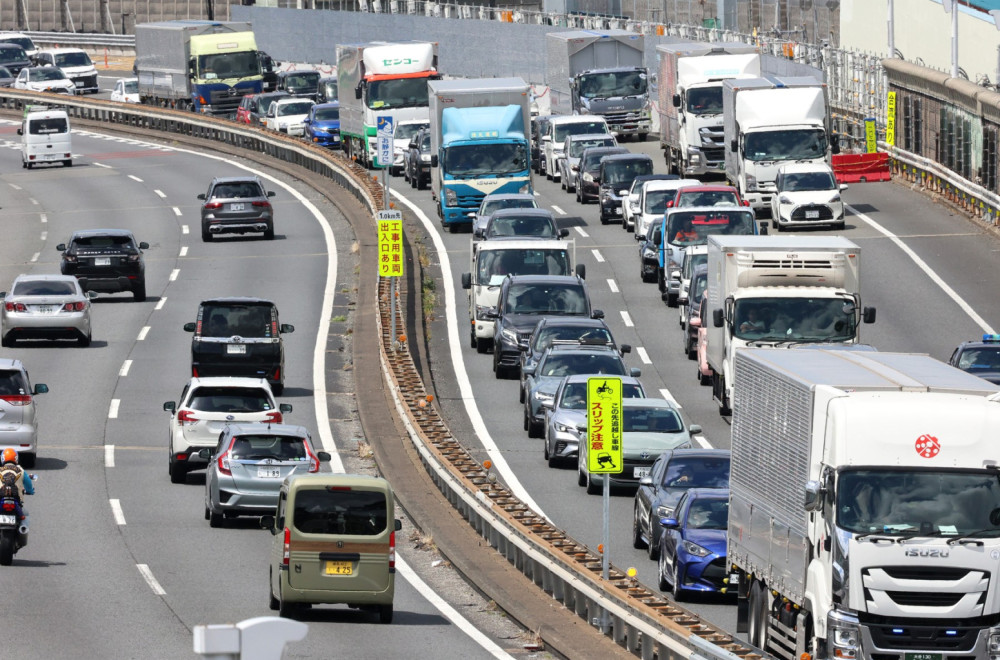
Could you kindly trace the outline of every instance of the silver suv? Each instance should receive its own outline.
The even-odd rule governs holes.
[[[197,199],[205,201],[201,209],[201,231],[203,241],[211,241],[214,235],[229,234],[263,233],[263,239],[274,240],[274,228],[273,209],[269,199],[276,194],[272,191],[266,191],[262,181],[257,176],[244,176],[242,177],[216,177],[211,183],[207,193],[199,194]]]
[[[0,359],[0,450],[10,447],[18,451],[21,466],[29,469],[35,466],[37,450],[37,419],[34,396],[49,392],[46,384],[31,386],[28,373],[20,360]]]

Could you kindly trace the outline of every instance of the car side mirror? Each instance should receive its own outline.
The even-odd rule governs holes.
[[[173,413],[176,411],[176,401],[168,401],[163,404],[163,410]]]
[[[419,148],[419,145],[415,142],[413,142],[411,141],[408,146],[409,149],[415,149]]]
[[[305,118],[303,121],[303,124],[311,124],[311,120],[309,118]],[[269,195],[270,197],[270,192]]]
[[[545,135],[541,137],[542,142],[550,142],[552,141],[551,136],[547,135]]]
[[[714,309],[713,312],[713,324],[715,328],[723,327],[724,323],[724,313],[722,309]]]
[[[863,310],[863,322],[867,324],[873,324],[876,320],[876,307],[865,307]]]
[[[206,200],[206,194],[202,193],[197,195],[197,199],[202,200]]]
[[[633,347],[629,344],[622,343],[619,348],[619,353],[622,355],[631,353]]]
[[[268,530],[273,534],[271,535],[276,535],[277,531],[275,527],[275,516],[270,515],[266,515],[260,517],[258,522],[261,529]]]
[[[295,329],[293,325],[289,324],[281,324],[279,329],[281,333],[292,333]]]
[[[183,330],[187,332],[195,332],[197,324],[194,322],[188,322],[190,323],[185,323],[183,327]]]
[[[402,528],[402,523],[400,519],[395,519],[394,522],[394,531],[400,531]]]
[[[575,274],[582,279],[586,279],[586,264],[578,264],[575,268]]]
[[[323,451],[319,451],[316,455],[320,461],[329,462],[331,459],[331,453]]]
[[[463,289],[471,289],[472,283],[471,277],[471,273],[462,273],[461,277],[461,281]]]
[[[207,460],[211,460],[214,453],[214,448],[203,448],[198,451],[197,454],[200,457]]]
[[[638,481],[639,486],[652,486],[653,482],[651,476],[647,475],[640,478],[639,483]]]
[[[591,316],[592,319],[601,319],[605,318],[605,314],[603,310],[596,309],[592,311]]]
[[[61,243],[56,246],[57,251],[62,252],[66,251],[67,247],[65,243]]]
[[[536,371],[536,365],[532,364],[533,365],[527,365],[522,367],[521,371],[524,376],[534,375]]]
[[[489,320],[495,320],[499,318],[499,313],[496,307],[492,307],[488,309],[484,312],[485,318]]]
[[[279,404],[279,411],[286,414],[292,412],[293,408],[292,404],[284,403]]]
[[[641,368],[635,367],[633,367],[629,369],[629,375],[634,378],[638,378],[641,377],[642,371],[641,373]]]
[[[478,239],[482,239],[484,236],[484,232],[483,228],[477,227],[473,230],[473,234],[474,238]]]
[[[97,292],[91,290],[86,292],[86,295],[88,299],[96,299],[98,296]]]
[[[530,348],[530,345],[527,340],[523,341],[519,341],[517,348],[521,352],[528,352]],[[532,372],[534,371],[532,368]]]
[[[698,434],[702,432],[702,428],[700,425],[694,424],[690,425],[688,430],[690,434]]]
[[[273,191],[268,191],[267,193],[267,197],[270,198],[276,197],[275,196],[275,192]]]
[[[653,244],[656,246],[661,246],[662,242],[662,236],[658,234],[654,234],[653,239]]]
[[[138,249],[145,250],[150,249],[148,242],[140,242],[138,247],[140,248]]]
[[[823,491],[821,483],[816,480],[811,480],[806,483],[804,490],[804,497],[803,506],[806,511],[815,511],[821,508]]]
[[[561,238],[565,238],[569,236],[569,230],[566,228],[561,228],[558,234],[560,239]]]
[[[18,128],[17,131],[17,135],[22,136],[23,136],[23,130],[20,128]]]
[[[680,525],[677,519],[670,517],[660,518],[660,524],[663,528],[668,529],[678,529]]]
[[[39,383],[35,385],[34,389],[33,394],[41,394],[48,393],[49,389],[47,385]]]
[[[845,191],[850,187],[846,184],[840,184],[839,186],[839,190],[841,191]]]

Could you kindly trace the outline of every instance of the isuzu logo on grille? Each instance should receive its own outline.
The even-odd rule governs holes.
[[[916,556],[923,557],[947,558],[950,554],[948,549],[922,548],[907,548],[905,552],[905,556],[916,557]]]

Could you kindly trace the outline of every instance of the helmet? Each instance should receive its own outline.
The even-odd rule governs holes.
[[[3,464],[10,463],[18,464],[18,455],[16,450],[12,448],[8,447],[3,450],[2,455],[0,455],[0,460]]]

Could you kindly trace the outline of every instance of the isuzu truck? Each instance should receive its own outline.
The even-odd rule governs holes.
[[[729,591],[738,593],[737,628],[768,657],[784,659],[945,660],[996,659],[1000,645],[1000,474],[996,450],[1000,427],[1000,396],[995,385],[925,355],[817,349],[783,351],[749,348],[737,352],[732,433],[727,559],[730,564]]]

